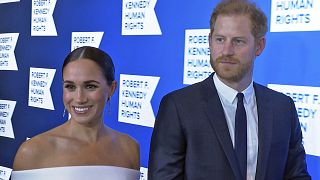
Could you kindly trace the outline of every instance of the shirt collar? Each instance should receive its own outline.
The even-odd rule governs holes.
[[[213,80],[216,87],[217,91],[219,94],[220,95],[230,103],[235,103],[236,96],[238,92],[239,91],[237,91],[223,83],[217,76],[216,73],[213,76]],[[248,87],[244,90],[242,92],[244,95],[244,101],[247,105],[253,98],[254,94],[253,82],[252,80]]]

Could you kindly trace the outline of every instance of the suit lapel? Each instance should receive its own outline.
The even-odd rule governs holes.
[[[267,92],[263,89],[266,87],[263,87],[257,84],[254,84],[255,93],[256,97],[257,104],[258,118],[258,140],[259,138],[258,147],[258,154],[257,163],[256,176],[256,180],[265,179],[266,172],[268,160],[269,158],[269,153],[271,144],[272,134],[273,119],[272,106],[271,102],[268,98]]]
[[[213,74],[204,81],[202,85],[203,91],[203,101],[204,108],[210,122],[212,128],[215,134],[216,134],[221,145],[229,162],[235,176],[237,178],[241,177],[240,171],[237,162],[235,154],[229,132],[224,113],[224,111],[217,92],[212,79]],[[256,180],[260,180],[265,179],[267,166],[268,161],[272,137],[273,115],[272,108],[272,104],[268,97],[264,87],[255,83],[254,82],[254,86],[257,104],[258,118],[258,139],[259,137],[258,148],[257,166],[256,173]]]
[[[221,103],[216,89],[214,85],[213,80],[212,78],[213,74],[207,78],[203,83],[203,101],[204,108],[210,122],[212,128],[215,134],[217,135],[219,142],[221,145],[229,162],[235,176],[237,178],[241,177],[241,175],[236,158],[236,156],[233,147],[232,142],[226,121],[223,108]]]

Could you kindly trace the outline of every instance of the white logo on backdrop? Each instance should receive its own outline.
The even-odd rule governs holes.
[[[142,167],[140,167],[140,180],[147,180],[148,178],[148,168]]]
[[[14,134],[12,125],[12,121],[11,119],[15,108],[16,102],[17,101],[1,100],[0,101],[0,136],[12,138],[14,138]]]
[[[271,19],[270,32],[278,32],[299,31],[315,31],[320,30],[320,0],[272,0],[271,15]]]
[[[150,127],[154,127],[155,118],[153,110],[150,102],[158,83],[160,77],[144,76],[132,75],[120,74],[120,78],[119,103],[119,109],[118,118],[120,122],[122,122]]]
[[[213,70],[210,64],[210,60],[209,35],[210,29],[193,29],[191,30],[186,30],[185,33],[185,42],[184,65],[184,72],[183,83],[186,84],[193,84],[201,81],[208,77],[213,71]]]
[[[9,179],[11,175],[12,169],[6,167],[0,166],[0,180],[9,180]]]
[[[31,25],[31,36],[57,36],[57,33],[54,20],[53,18],[53,14],[57,0],[32,0],[32,4]]]
[[[54,110],[54,107],[51,95],[50,89],[56,70],[54,69],[36,68],[32,68],[31,66],[30,70],[29,87],[29,96],[28,105],[34,107],[52,110]]]
[[[300,122],[303,135],[303,141],[305,149],[307,154],[316,156],[320,156],[320,141],[317,140],[319,136],[320,128],[320,87],[297,86],[269,84],[268,87],[275,90],[283,93],[291,97],[295,103],[295,104]]]
[[[122,15],[122,35],[162,35],[161,30],[154,10],[157,0],[123,0]]]
[[[16,45],[18,39],[19,33],[6,33],[4,34],[0,34],[0,70],[18,70],[18,69],[14,52]]]
[[[79,47],[88,46],[99,48],[104,32],[72,32],[71,49],[71,51]]]

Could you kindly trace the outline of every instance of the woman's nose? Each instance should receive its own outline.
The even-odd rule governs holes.
[[[87,97],[85,92],[81,89],[79,88],[76,93],[76,102],[79,103],[85,103],[87,101]]]

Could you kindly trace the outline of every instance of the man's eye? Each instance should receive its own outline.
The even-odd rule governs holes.
[[[245,41],[240,39],[236,39],[234,42],[235,45],[239,46],[240,45],[244,45],[245,43]]]
[[[220,43],[221,43],[225,40],[222,38],[217,37],[216,39],[215,37],[215,42]]]

